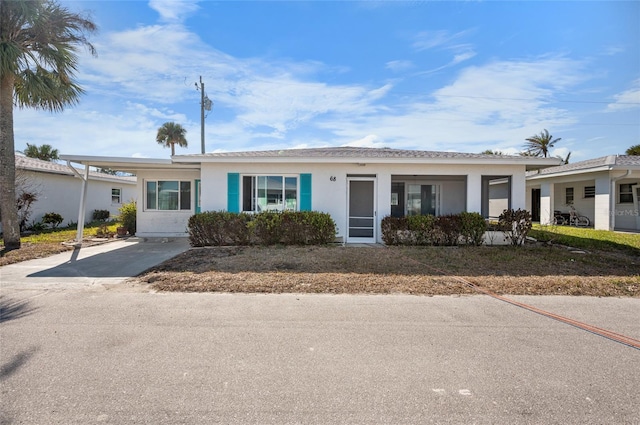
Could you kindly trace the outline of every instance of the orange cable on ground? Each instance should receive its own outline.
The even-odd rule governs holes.
[[[568,318],[537,308],[533,306],[510,299],[478,286],[472,282],[458,276],[450,276],[445,272],[427,264],[405,255],[404,257],[444,276],[448,276],[470,287],[478,292],[482,293],[496,299],[519,307],[544,316],[570,325],[586,331],[603,337],[633,348],[640,350],[640,340],[636,339],[611,331]]]

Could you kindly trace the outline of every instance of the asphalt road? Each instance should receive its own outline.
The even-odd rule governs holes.
[[[51,286],[36,289],[15,287],[2,291],[3,317],[0,326],[1,424],[287,424],[291,423],[318,424],[640,424],[640,351],[574,327],[485,296],[445,297],[288,295],[165,294],[136,291],[126,287],[92,285],[64,289]],[[514,297],[545,309],[640,339],[640,299],[556,297]]]

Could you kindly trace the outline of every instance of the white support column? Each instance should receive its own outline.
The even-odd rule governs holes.
[[[516,173],[511,176],[511,208],[515,210],[520,209],[526,209],[526,183],[525,172],[520,173]]]
[[[86,202],[86,198],[88,182],[89,170],[89,165],[86,163],[85,168],[84,176],[81,176],[82,180],[82,187],[80,201],[77,230],[76,242],[81,243],[83,239],[84,220],[85,216]]]
[[[555,194],[555,190],[554,183],[543,182],[541,185],[540,204],[540,225],[546,225],[553,224],[554,198]]]
[[[597,178],[595,182],[595,189],[594,228],[598,230],[612,230],[611,225],[612,218],[610,213],[611,197],[612,197],[611,190],[611,186],[608,174],[607,175]]]
[[[473,212],[482,213],[482,175],[478,173],[470,173],[467,175],[466,190],[466,212]]]

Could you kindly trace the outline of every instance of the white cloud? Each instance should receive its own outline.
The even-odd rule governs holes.
[[[543,58],[539,60],[521,61],[498,61],[484,65],[465,68],[452,83],[433,92],[433,101],[418,100],[395,106],[392,112],[376,110],[375,114],[366,113],[323,121],[322,126],[337,135],[346,143],[355,140],[359,141],[372,134],[385,146],[406,147],[433,150],[481,151],[490,148],[510,153],[518,153],[525,138],[546,128],[556,129],[572,125],[578,119],[567,111],[551,104],[550,99],[554,93],[570,89],[583,80],[581,62],[560,58]]]
[[[444,30],[436,31],[429,31],[421,32],[416,35],[412,45],[418,52],[426,50],[436,49],[451,52],[453,55],[452,59],[447,63],[430,70],[422,71],[421,74],[430,74],[466,61],[476,56],[476,53],[471,44],[458,42],[458,40],[463,39],[475,31],[472,29],[453,33]]]
[[[386,63],[386,68],[394,72],[400,72],[408,70],[414,67],[415,66],[412,61],[404,60],[393,60],[395,61],[390,61]]]
[[[636,79],[632,84],[631,88],[618,94],[614,95],[615,102],[607,105],[607,111],[610,112],[623,110],[635,108],[640,108],[640,79]]]
[[[149,0],[149,7],[158,12],[162,21],[173,22],[181,22],[199,9],[196,1],[192,1],[186,0],[187,1],[173,0]]]
[[[460,44],[452,43],[455,41],[465,37],[470,34],[474,30],[467,30],[454,33],[444,30],[439,30],[437,31],[424,31],[416,34],[412,46],[418,51],[426,50],[436,48],[451,48],[455,49],[460,48]]]
[[[343,146],[356,147],[363,147],[380,148],[385,147],[384,141],[380,139],[377,135],[371,134],[357,140],[355,140],[344,144]]]

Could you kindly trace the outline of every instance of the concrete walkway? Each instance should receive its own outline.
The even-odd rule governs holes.
[[[87,286],[119,283],[126,279],[137,275],[145,270],[189,249],[188,238],[153,239],[130,238],[95,246],[79,248],[45,258],[32,260],[0,267],[0,282],[2,289],[25,288],[33,289],[64,284],[66,286]]]

